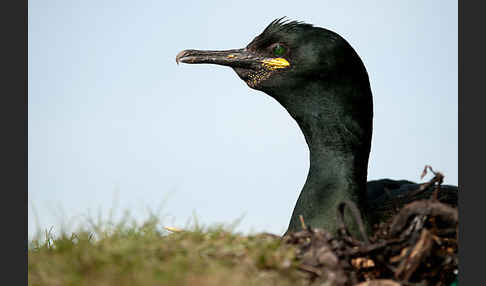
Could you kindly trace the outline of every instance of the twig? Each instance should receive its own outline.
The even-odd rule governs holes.
[[[301,224],[301,226],[303,230],[307,230],[307,227],[304,221],[304,219],[302,215],[299,215],[299,219]]]
[[[369,244],[369,240],[367,235],[365,229],[361,216],[360,212],[356,205],[352,201],[346,200],[338,204],[337,213],[338,227],[343,233],[347,234],[352,237],[349,233],[347,226],[345,225],[344,218],[344,212],[346,205],[350,210],[352,215],[357,225],[361,235],[362,236],[365,243],[367,245]]]
[[[395,273],[395,278],[400,279],[407,280],[407,282],[421,263],[423,259],[427,257],[430,253],[431,248],[433,243],[433,240],[429,231],[424,228],[421,233],[420,237],[418,241],[413,248],[410,248],[410,252],[402,262]]]
[[[390,235],[393,236],[403,229],[403,228],[407,223],[410,217],[414,215],[424,215],[439,216],[445,221],[451,224],[456,225],[458,222],[458,213],[457,209],[451,207],[445,204],[441,203],[437,201],[426,200],[422,200],[413,202],[407,205],[401,210],[399,214],[395,216],[390,228]]]
[[[444,178],[443,174],[439,172],[435,172],[430,165],[426,165],[421,175],[421,180],[427,173],[427,169],[429,169],[434,175],[434,177],[428,182],[420,185],[420,186],[417,190],[410,192],[405,195],[408,197],[413,197],[419,194],[420,194],[436,183],[438,183],[438,187],[436,188],[437,192],[439,190]],[[436,195],[435,193],[433,197],[437,197],[437,193]]]

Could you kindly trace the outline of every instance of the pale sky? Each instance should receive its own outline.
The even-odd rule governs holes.
[[[175,55],[183,49],[227,49],[244,47],[274,19],[285,16],[332,30],[345,38],[360,55],[368,71],[374,98],[374,131],[367,179],[393,178],[417,181],[426,163],[445,174],[445,184],[458,184],[458,47],[457,1],[251,1],[186,1],[182,3],[157,1],[105,1],[31,0],[28,13],[28,52],[29,128],[28,135],[29,237],[38,228],[59,230],[62,221],[72,228],[87,217],[96,218],[100,210],[104,216],[114,207],[119,213],[129,209],[141,221],[152,210],[160,208],[166,225],[183,227],[194,213],[202,224],[230,223],[243,216],[237,231],[266,231],[281,235],[286,229],[295,203],[305,180],[309,166],[308,151],[304,138],[296,123],[278,103],[264,93],[250,89],[230,68],[211,65],[175,65]]]

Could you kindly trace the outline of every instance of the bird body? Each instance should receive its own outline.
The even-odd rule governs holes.
[[[296,203],[287,231],[297,231],[301,226],[298,216],[302,215],[307,225],[324,228],[330,231],[335,231],[337,227],[335,216],[338,204],[345,200],[355,202],[361,210],[368,226],[375,221],[379,215],[370,216],[370,207],[380,208],[373,204],[374,200],[391,200],[385,196],[385,186],[392,186],[392,193],[400,192],[414,185],[414,182],[405,181],[381,180],[367,183],[367,172],[372,133],[373,106],[371,89],[366,68],[358,55],[345,39],[330,30],[295,21],[286,21],[282,18],[274,21],[245,48],[225,51],[184,50],[177,55],[176,61],[193,64],[217,64],[231,67],[244,82],[251,88],[263,91],[281,104],[296,121],[303,133],[309,149],[310,165],[307,179]]]

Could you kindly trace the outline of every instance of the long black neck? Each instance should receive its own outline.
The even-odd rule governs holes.
[[[358,204],[362,210],[366,207],[365,198],[368,159],[370,150],[372,127],[372,104],[371,91],[367,75],[356,81],[352,79],[342,80],[333,79],[331,87],[325,80],[317,80],[302,87],[293,89],[288,89],[272,96],[283,105],[298,124],[304,135],[309,148],[310,156],[310,166],[306,182],[295,206],[289,225],[288,231],[297,231],[301,229],[299,215],[303,216],[305,223],[313,227],[320,227],[332,232],[336,231],[336,211],[338,203],[344,200],[350,200]]]

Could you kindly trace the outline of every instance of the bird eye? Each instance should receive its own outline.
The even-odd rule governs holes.
[[[273,54],[276,56],[281,56],[285,54],[286,50],[287,49],[283,46],[279,44],[276,44],[273,49]]]

